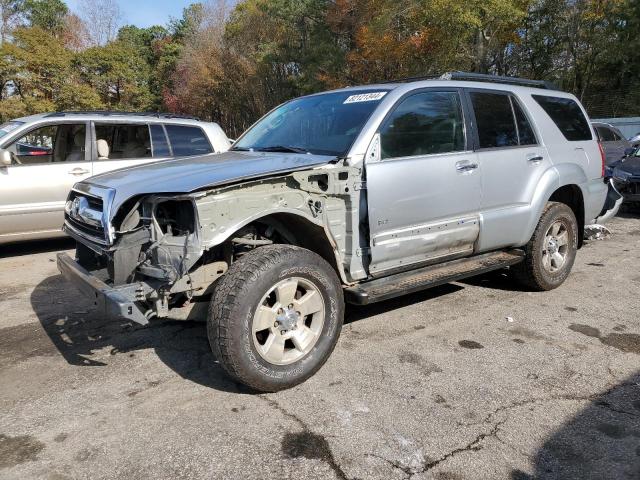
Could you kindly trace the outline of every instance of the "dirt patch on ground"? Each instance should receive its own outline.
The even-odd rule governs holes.
[[[472,340],[462,340],[457,343],[462,347],[468,349],[483,349],[484,345]]]
[[[17,436],[13,437],[0,434],[0,469],[12,467],[29,461],[33,461],[37,459],[37,455],[45,448],[44,444],[35,438],[30,436]]]
[[[572,330],[587,336],[593,337],[599,339],[601,343],[615,348],[621,351],[633,353],[640,355],[640,335],[631,333],[611,333],[605,336],[602,335],[599,329],[587,325],[579,324],[573,324],[568,327]]]
[[[0,358],[2,366],[9,366],[32,357],[43,356],[53,356],[59,354],[58,350],[52,342],[39,324],[31,323],[0,329]]]

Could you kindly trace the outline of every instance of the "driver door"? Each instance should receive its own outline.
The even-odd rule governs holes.
[[[379,130],[379,153],[367,154],[366,174],[370,237],[370,272],[372,276],[471,254],[479,234],[480,176],[478,159],[466,137],[469,126],[466,120],[469,116],[459,89],[426,89],[409,94],[401,99],[383,122]]]
[[[69,191],[76,182],[91,176],[92,170],[87,154],[87,137],[88,125],[82,121],[74,123],[52,124],[37,127],[15,140],[5,147],[12,154],[13,164],[9,166],[0,168],[0,242],[30,238],[46,238],[61,232],[61,228],[64,221],[64,206]]]

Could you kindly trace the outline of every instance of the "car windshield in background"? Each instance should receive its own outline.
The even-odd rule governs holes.
[[[14,121],[10,121],[0,125],[0,138],[6,135],[14,130],[24,124],[24,122]]]
[[[232,150],[272,151],[298,153],[309,153],[322,155],[341,156],[346,153],[374,110],[389,90],[380,89],[328,93],[300,98],[282,105],[264,117],[235,144]]]

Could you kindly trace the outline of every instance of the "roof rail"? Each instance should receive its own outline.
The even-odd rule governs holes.
[[[505,76],[465,72],[455,71],[457,72],[448,72],[441,75],[433,75],[404,78],[381,83],[387,83],[410,82],[422,80],[446,80],[469,81],[496,83],[525,86],[529,87],[553,90],[559,90],[557,86],[551,82],[543,80],[535,80],[516,77]]]
[[[91,115],[114,116],[137,116],[152,117],[168,119],[184,119],[200,121],[200,118],[193,116],[183,115],[170,113],[154,112],[139,112],[121,111],[99,110],[88,110],[84,111],[66,111],[54,112],[46,114],[45,117],[63,117],[69,115]]]

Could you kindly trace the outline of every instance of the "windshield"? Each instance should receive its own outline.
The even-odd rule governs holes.
[[[374,110],[389,90],[361,90],[330,93],[299,98],[278,107],[263,118],[238,141],[231,150],[279,151],[337,156],[345,155],[355,139]]]
[[[20,126],[24,124],[24,122],[14,121],[10,121],[0,125],[0,138],[3,137],[14,130]]]

